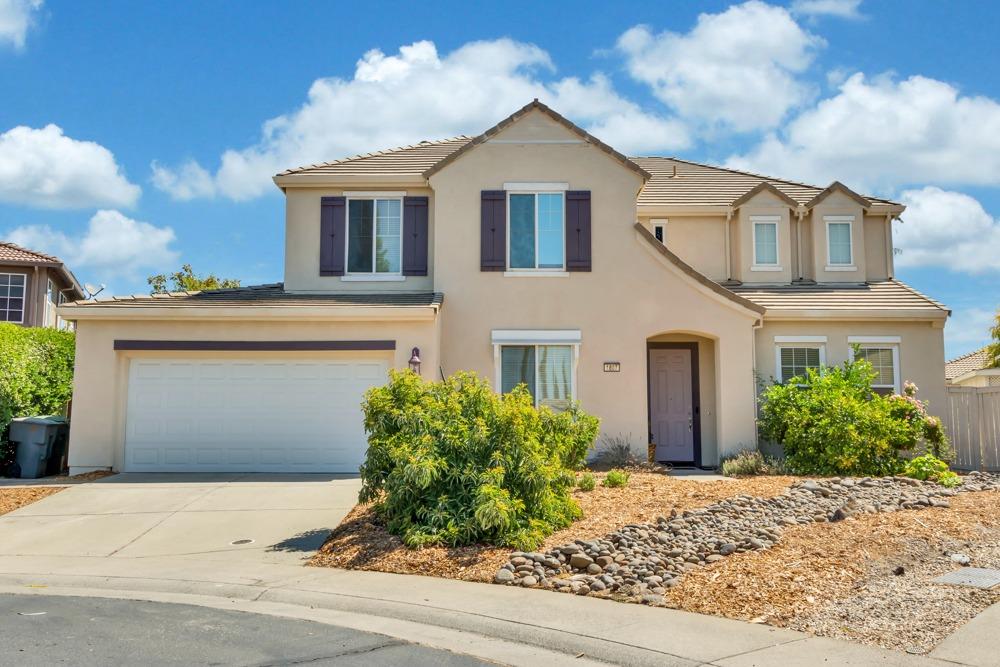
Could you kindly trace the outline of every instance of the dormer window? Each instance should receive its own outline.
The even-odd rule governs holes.
[[[402,254],[402,198],[350,197],[348,201],[347,266],[347,274],[367,274],[400,275]]]
[[[852,236],[853,216],[823,216],[826,225],[827,249],[827,271],[838,271],[855,270],[853,258]]]
[[[757,271],[782,271],[779,261],[778,224],[780,220],[780,216],[751,216],[753,235],[753,264],[750,270]]]

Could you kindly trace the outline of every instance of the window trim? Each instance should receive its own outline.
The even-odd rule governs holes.
[[[538,347],[553,346],[572,347],[570,400],[578,402],[578,370],[581,335],[579,330],[493,330],[491,335],[494,357],[494,389],[499,395],[502,391],[501,348],[505,346],[531,346],[536,348],[535,361],[535,374],[536,388],[538,385]],[[538,405],[538,396],[533,396],[536,408]]]
[[[780,229],[781,216],[775,215],[750,215],[751,227],[751,236],[752,254],[753,262],[750,268],[751,271],[762,272],[779,272],[784,270],[781,264]],[[757,245],[756,240],[756,229],[758,225],[773,225],[775,230],[775,263],[762,263],[758,261]]]
[[[806,348],[819,350],[819,356],[820,372],[826,365],[826,348],[827,338],[823,336],[775,336],[775,379],[782,385],[786,381],[782,373],[781,354],[781,350],[787,348]]]
[[[23,288],[21,314],[21,319],[16,321],[8,319],[0,320],[1,321],[16,324],[24,324],[27,310],[28,300],[28,273],[12,272],[0,272],[1,276],[19,276],[23,279],[22,288]],[[5,319],[10,311],[8,299],[7,306],[4,311]]]
[[[403,254],[403,228],[404,204],[405,193],[395,192],[344,192],[345,204],[344,275],[340,277],[341,281],[347,282],[382,281],[404,281],[406,277],[402,274]],[[378,272],[374,270],[376,266],[376,254],[378,234],[377,229],[377,200],[394,201],[399,201],[400,207],[399,260],[399,272]],[[372,264],[373,272],[349,272],[350,260],[350,201],[373,201],[373,219]]]
[[[655,238],[657,234],[657,230],[660,230],[660,234],[657,240],[665,246],[667,245],[667,230],[669,222],[669,219],[665,218],[654,218],[649,220]]]
[[[893,385],[873,384],[871,388],[892,389],[895,394],[901,394],[902,386],[899,360],[900,356],[900,337],[890,336],[848,336],[849,348],[849,359],[853,362],[855,358],[855,345],[866,349],[891,350],[893,367]]]
[[[566,190],[559,190],[505,189],[506,241],[506,267],[504,274],[507,278],[516,275],[540,276],[547,275],[568,275],[566,257]],[[511,215],[510,196],[519,194],[534,196],[534,264],[535,268],[516,268],[511,266],[510,258],[512,246],[511,241]],[[561,267],[543,268],[538,268],[538,245],[539,241],[538,226],[538,212],[539,200],[538,196],[544,194],[559,195],[562,200],[562,221],[560,226],[562,257]],[[523,183],[512,183],[509,185],[531,185]],[[539,184],[540,185],[558,185],[551,183]]]
[[[856,271],[853,232],[855,216],[851,215],[829,215],[823,217],[826,234],[826,271]],[[849,231],[849,244],[850,260],[846,263],[836,263],[832,261],[830,237],[830,228],[831,224],[847,224]]]
[[[52,326],[58,327],[58,316],[55,311],[58,306],[57,302],[59,293],[54,282],[51,278],[47,278],[45,298],[45,310],[43,320],[43,326],[47,327]],[[52,314],[57,322],[50,322],[50,305]]]

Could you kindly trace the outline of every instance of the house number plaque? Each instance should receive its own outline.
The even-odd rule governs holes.
[[[621,366],[620,362],[614,361],[609,362],[604,362],[603,367],[604,372],[609,373],[615,373],[620,372]]]

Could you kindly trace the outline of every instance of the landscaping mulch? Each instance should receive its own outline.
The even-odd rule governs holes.
[[[836,523],[820,523],[789,527],[771,549],[742,553],[687,573],[666,595],[668,605],[685,610],[774,625],[918,653],[926,652],[954,630],[1000,598],[1000,590],[987,591],[931,583],[932,578],[961,566],[950,558],[954,552],[969,556],[973,567],[1000,567],[1000,491],[988,491],[956,495],[948,508],[929,507],[919,512],[907,511],[858,515]]]
[[[796,478],[792,477],[760,477],[730,480],[700,481],[673,477],[656,472],[633,472],[627,487],[607,488],[599,485],[604,475],[595,472],[598,486],[591,492],[573,491],[585,516],[568,528],[555,533],[546,540],[542,548],[548,549],[572,540],[595,538],[606,534],[626,524],[650,522],[673,509],[681,510],[701,507],[722,499],[743,494],[761,497],[770,497],[782,494]],[[312,560],[310,565],[443,577],[474,581],[490,582],[512,550],[481,545],[454,548],[432,547],[416,550],[406,548],[399,538],[388,533],[369,506],[359,505],[351,511]]]
[[[0,487],[0,515],[8,513],[47,497],[63,490],[63,488],[57,487]]]

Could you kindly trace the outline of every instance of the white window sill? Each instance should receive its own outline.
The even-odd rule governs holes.
[[[753,272],[779,272],[783,271],[783,267],[779,266],[767,265],[752,265],[749,269]]]
[[[841,272],[858,271],[857,266],[853,265],[828,265],[824,268],[828,272]]]
[[[357,274],[341,276],[340,280],[344,282],[402,282],[406,280],[405,276],[393,274]]]
[[[527,277],[531,278],[542,277],[556,278],[563,277],[567,277],[571,274],[566,271],[560,271],[554,270],[550,271],[534,270],[522,270],[518,271],[506,271],[503,273],[504,277]]]

